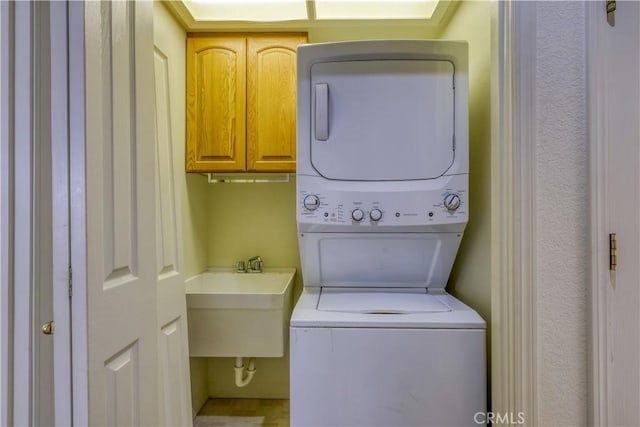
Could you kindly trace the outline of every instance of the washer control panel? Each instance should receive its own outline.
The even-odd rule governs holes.
[[[305,190],[299,189],[298,222],[313,224],[372,226],[400,226],[431,225],[466,222],[467,218],[468,195],[465,188],[448,187],[438,190],[423,191],[391,192],[387,193],[330,191],[325,189],[321,191]]]

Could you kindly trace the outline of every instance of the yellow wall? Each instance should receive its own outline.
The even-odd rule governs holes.
[[[490,332],[491,296],[491,128],[491,23],[493,9],[497,7],[497,2],[481,1],[467,1],[461,3],[448,25],[439,37],[443,39],[466,40],[469,44],[469,144],[470,156],[469,169],[470,199],[469,220],[447,289],[451,293],[476,310],[487,322],[487,331]],[[490,335],[487,335],[487,349],[489,349]]]
[[[186,174],[186,182],[183,201],[184,265],[185,277],[190,277],[205,270],[208,264],[207,255],[208,241],[206,231],[209,225],[210,221],[207,210],[208,206],[208,184],[205,176],[190,174]]]
[[[470,212],[469,221],[449,283],[448,290],[478,311],[488,321],[490,314],[490,283],[491,261],[490,255],[491,233],[491,190],[490,186],[491,170],[491,80],[490,76],[491,56],[491,14],[496,2],[468,1],[461,3],[446,29],[439,36],[443,39],[467,40],[469,44],[469,122],[470,178]]]
[[[292,176],[292,181],[288,183],[264,183],[248,184],[218,183],[209,185],[207,196],[207,221],[208,253],[207,262],[209,266],[234,267],[239,260],[245,260],[256,255],[261,255],[265,267],[295,267],[297,271],[295,299],[301,290],[300,263],[297,242],[295,196],[295,180]],[[287,357],[268,359],[262,358],[256,359],[257,372],[252,382],[244,388],[237,388],[234,383],[233,358],[208,358],[208,391],[210,396],[223,397],[289,398],[289,361]]]
[[[261,256],[266,267],[274,267],[299,266],[296,229],[295,200],[295,179],[292,175],[290,183],[257,183],[253,184],[233,183],[222,183],[210,184],[207,194],[208,200],[207,228],[208,244],[207,265],[212,266],[222,266],[235,267],[237,262],[257,255]]]

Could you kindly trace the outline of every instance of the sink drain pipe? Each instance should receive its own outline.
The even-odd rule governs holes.
[[[236,357],[235,360],[234,371],[235,369],[235,383],[237,387],[243,387],[249,384],[253,378],[256,372],[254,358],[250,358],[247,368],[244,364],[243,357]]]

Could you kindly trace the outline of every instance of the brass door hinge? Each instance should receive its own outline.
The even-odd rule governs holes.
[[[609,235],[609,252],[610,270],[612,271],[616,271],[617,265],[617,240],[616,233],[612,233],[610,234]]]
[[[615,26],[615,12],[617,8],[617,5],[615,0],[607,0],[606,3],[606,20],[609,25],[613,27]]]

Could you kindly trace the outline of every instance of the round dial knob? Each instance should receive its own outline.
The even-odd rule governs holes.
[[[316,210],[320,205],[320,201],[318,196],[314,195],[307,195],[303,200],[303,204],[306,209],[312,211]]]
[[[378,221],[382,218],[383,214],[381,210],[376,208],[377,209],[372,209],[369,214],[371,220],[374,221]]]
[[[361,209],[357,208],[352,211],[352,215],[351,215],[353,220],[359,222],[364,218],[364,213]]]
[[[453,211],[457,210],[460,206],[461,202],[460,196],[457,194],[453,193],[449,193],[445,195],[444,200],[444,205],[449,211]]]

